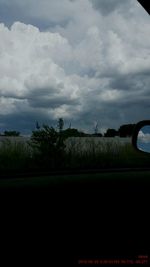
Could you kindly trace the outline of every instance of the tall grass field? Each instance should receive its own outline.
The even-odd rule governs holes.
[[[65,144],[64,149],[60,152],[55,151],[55,152],[47,150],[46,152],[42,151],[43,152],[39,151],[37,147],[32,145],[32,142],[28,139],[23,138],[19,137],[20,138],[4,138],[0,140],[0,169],[1,173],[21,171],[48,170],[55,170],[86,169],[92,169],[115,168],[138,167],[149,167],[149,155],[140,153],[133,148],[131,142],[131,138],[109,138],[89,137],[85,138],[81,137],[69,138],[65,140]]]

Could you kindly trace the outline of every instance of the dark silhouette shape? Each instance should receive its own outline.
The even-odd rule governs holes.
[[[118,131],[117,131],[114,129],[107,129],[107,131],[104,135],[104,137],[113,137],[118,136]]]
[[[121,137],[131,137],[133,133],[135,126],[135,124],[128,124],[120,126],[119,130],[118,130],[120,138]]]
[[[150,16],[150,4],[148,0],[137,0],[143,7],[148,13]]]
[[[7,136],[20,136],[20,132],[16,131],[4,131],[4,135]]]

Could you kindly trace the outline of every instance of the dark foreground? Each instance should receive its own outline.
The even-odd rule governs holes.
[[[63,180],[59,177],[54,177],[50,180],[48,177],[30,178],[18,182],[14,180],[5,182],[1,180],[0,185],[1,221],[1,261],[4,257],[5,263],[9,260],[9,264],[22,266],[23,264],[35,266],[74,266],[106,266],[105,260],[125,260],[127,265],[132,264],[133,260],[142,259],[146,264],[150,249],[149,240],[149,208],[150,172],[125,172],[127,173],[92,174],[85,176],[72,176],[72,180],[68,177],[63,176]],[[110,261],[109,265],[115,263]],[[125,267],[125,261],[122,263]]]

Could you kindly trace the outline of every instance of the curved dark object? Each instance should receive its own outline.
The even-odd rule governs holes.
[[[148,0],[137,0],[143,7],[148,13],[150,16],[150,4]]]

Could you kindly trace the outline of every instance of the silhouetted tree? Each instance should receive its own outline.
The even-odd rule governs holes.
[[[4,135],[7,136],[20,136],[20,132],[16,131],[4,131]]]
[[[114,129],[107,129],[106,133],[103,135],[106,137],[114,137],[118,135],[118,131],[117,131]]]
[[[35,152],[36,150],[35,156],[38,160],[43,166],[44,167],[45,165],[49,167],[53,167],[57,166],[58,167],[61,165],[62,161],[62,159],[65,147],[64,140],[61,134],[56,131],[53,127],[49,127],[48,125],[43,125],[40,129],[33,131],[32,130],[31,140],[29,143],[34,149]]]
[[[120,138],[121,137],[131,137],[132,136],[135,125],[136,124],[127,124],[120,126],[119,130],[118,130]]]

